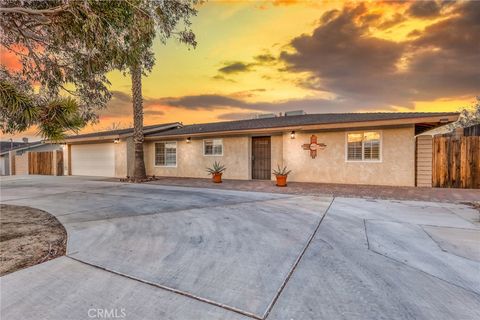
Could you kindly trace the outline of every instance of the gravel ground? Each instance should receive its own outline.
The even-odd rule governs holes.
[[[66,250],[67,235],[65,230],[61,223],[52,215],[44,211],[24,206],[4,205],[0,205],[0,276],[34,265],[56,258],[65,254]]]

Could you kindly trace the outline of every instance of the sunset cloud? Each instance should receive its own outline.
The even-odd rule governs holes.
[[[232,62],[234,63],[229,63],[227,64],[223,67],[219,69],[218,68],[218,72],[226,74],[233,74],[243,72],[247,72],[252,70],[252,64],[246,64],[242,62]]]
[[[392,1],[344,2],[292,1],[280,0],[260,2],[235,1],[223,2],[209,1],[201,6],[193,25],[199,44],[194,51],[172,42],[166,46],[156,41],[154,47],[156,62],[152,72],[143,77],[144,117],[146,124],[177,121],[191,123],[243,119],[258,113],[271,112],[275,113],[301,109],[309,113],[376,111],[456,111],[470,102],[480,91],[480,1]],[[100,126],[105,127],[110,122],[132,123],[131,79],[120,72],[113,72],[108,75],[113,95],[107,109],[100,111]],[[13,69],[20,67],[18,57],[10,53],[1,52],[1,63]]]
[[[441,6],[439,2],[435,1],[417,1],[412,4],[408,10],[408,12],[411,16],[421,18],[432,18],[438,16],[440,12],[441,8]]]
[[[287,64],[286,70],[292,72],[307,72],[322,84],[322,90],[328,90],[348,100],[367,102],[373,105],[413,107],[415,101],[420,101],[472,94],[479,91],[480,75],[480,59],[480,45],[475,39],[480,33],[480,3],[467,2],[460,4],[451,17],[431,25],[421,32],[417,31],[419,36],[413,41],[392,41],[379,38],[371,34],[369,28],[364,24],[358,23],[360,17],[366,14],[366,8],[363,4],[353,7],[346,7],[340,12],[326,12],[322,18],[320,25],[310,34],[305,34],[293,39],[290,44],[294,51],[290,53],[286,51],[282,52],[279,58]],[[404,62],[404,68],[399,67]]]

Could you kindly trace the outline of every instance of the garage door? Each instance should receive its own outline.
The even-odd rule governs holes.
[[[71,146],[71,163],[72,169],[71,171],[72,175],[95,176],[115,177],[115,164],[114,143],[103,143],[101,144],[96,144],[74,145]]]

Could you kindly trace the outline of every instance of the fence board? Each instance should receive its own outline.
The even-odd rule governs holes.
[[[63,151],[61,150],[57,150],[56,153],[56,164],[57,168],[56,175],[59,176],[63,176],[64,174],[63,154]]]
[[[447,137],[434,137],[433,152],[432,185],[437,187],[472,188],[480,188],[480,137],[476,136],[460,137],[449,136]]]
[[[53,151],[48,151],[46,152],[29,152],[28,171],[29,174],[46,175],[53,175]]]

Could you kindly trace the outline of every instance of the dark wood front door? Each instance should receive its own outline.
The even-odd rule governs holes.
[[[252,179],[271,180],[271,137],[252,137]]]

